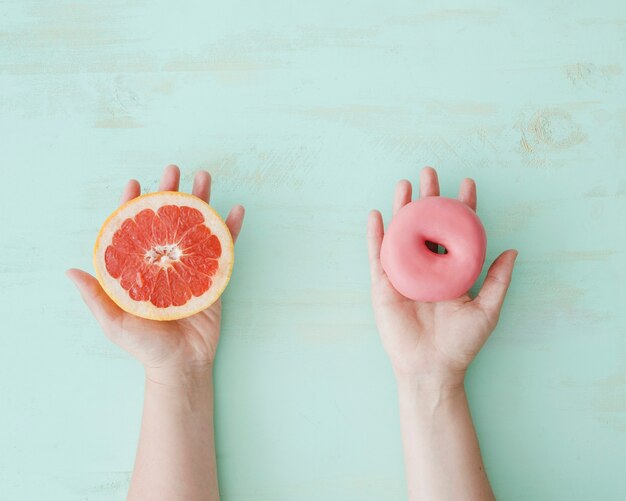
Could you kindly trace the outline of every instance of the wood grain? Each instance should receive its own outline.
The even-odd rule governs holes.
[[[161,169],[170,162],[182,166],[181,189],[190,190],[194,171],[210,169],[214,182],[212,202],[223,215],[236,202],[247,207],[246,223],[238,243],[234,277],[224,297],[224,325],[216,368],[216,420],[220,483],[224,500],[405,500],[395,392],[388,364],[378,340],[369,303],[365,226],[368,209],[379,208],[389,222],[394,184],[401,177],[417,182],[420,167],[431,164],[439,170],[443,195],[455,196],[462,177],[474,177],[479,190],[478,212],[487,229],[489,261],[508,247],[521,252],[500,324],[471,369],[468,388],[488,471],[499,500],[625,500],[626,418],[625,211],[626,207],[625,2],[607,0],[596,2],[310,2],[189,2],[8,0],[0,6],[0,122],[4,191],[0,201],[0,307],[5,320],[0,337],[0,499],[83,501],[124,499],[139,429],[143,373],[134,361],[105,340],[62,270],[76,266],[90,270],[94,238],[129,178],[140,180],[144,192],[156,189]]]

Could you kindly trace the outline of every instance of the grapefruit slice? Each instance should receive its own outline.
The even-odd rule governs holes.
[[[210,306],[220,297],[230,278],[234,260],[234,248],[231,234],[221,217],[206,202],[193,195],[170,190],[142,195],[123,204],[106,219],[97,237],[93,255],[95,271],[102,288],[121,309],[140,317],[156,320],[172,320],[190,316]]]

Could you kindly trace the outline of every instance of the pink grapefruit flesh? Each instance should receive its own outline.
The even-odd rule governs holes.
[[[94,249],[94,266],[101,286],[116,304],[129,313],[152,320],[172,320],[187,317],[208,307],[218,299],[229,281],[234,261],[233,241],[225,223],[207,203],[195,196],[179,192],[166,191],[147,194],[131,200],[119,207],[104,223],[98,235]]]

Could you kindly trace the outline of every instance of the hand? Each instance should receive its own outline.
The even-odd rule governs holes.
[[[84,300],[108,338],[136,358],[145,366],[147,374],[162,374],[170,372],[185,373],[197,369],[201,371],[211,367],[216,351],[220,331],[221,301],[217,301],[208,308],[187,318],[170,321],[158,321],[141,318],[125,312],[114,303],[101,287],[97,279],[88,273],[78,269],[70,269],[65,272],[78,288]],[[192,194],[209,203],[211,180],[209,172],[199,170],[194,179]],[[170,165],[164,171],[158,191],[178,191],[181,172],[176,165]],[[235,242],[242,226],[244,215],[244,207],[235,205],[225,221]],[[140,195],[140,186],[138,181],[130,180],[125,187],[120,203],[124,203]]]
[[[398,378],[408,379],[413,383],[442,386],[462,385],[467,368],[496,326],[504,299],[510,282],[517,250],[506,250],[494,261],[477,296],[473,298],[467,294],[454,300],[438,302],[416,302],[403,296],[394,289],[383,270],[380,260],[380,249],[384,233],[382,217],[379,211],[370,212],[368,223],[368,241],[371,275],[371,293],[376,322],[383,344]],[[427,167],[420,173],[420,197],[440,196],[437,174],[434,169]],[[402,179],[397,185],[393,205],[393,214],[411,201],[412,189],[410,182]],[[476,187],[472,179],[465,179],[461,184],[458,198],[476,211]]]

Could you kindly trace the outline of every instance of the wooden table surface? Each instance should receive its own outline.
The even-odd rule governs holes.
[[[12,501],[88,501],[125,499],[140,425],[143,374],[139,364],[106,340],[63,271],[70,266],[92,270],[91,251],[100,224],[115,207],[124,183],[133,176],[152,192],[166,163],[178,163],[183,170],[182,188],[188,191],[196,169],[208,169],[214,177],[213,204],[223,215],[234,202],[248,208],[233,279],[225,295],[225,318],[216,368],[216,426],[220,484],[224,501],[399,500],[406,499],[394,381],[374,326],[369,301],[365,224],[369,208],[380,208],[388,222],[394,182],[402,177],[416,181],[422,165],[437,167],[444,195],[454,196],[462,177],[474,177],[479,189],[479,214],[487,228],[489,261],[505,248],[519,248],[518,263],[500,324],[470,370],[467,386],[488,472],[499,500],[520,501],[626,500],[626,299],[625,295],[626,123],[626,3],[620,0],[580,1],[303,2],[29,1],[0,2],[0,121],[2,164],[0,291],[0,499]]]

